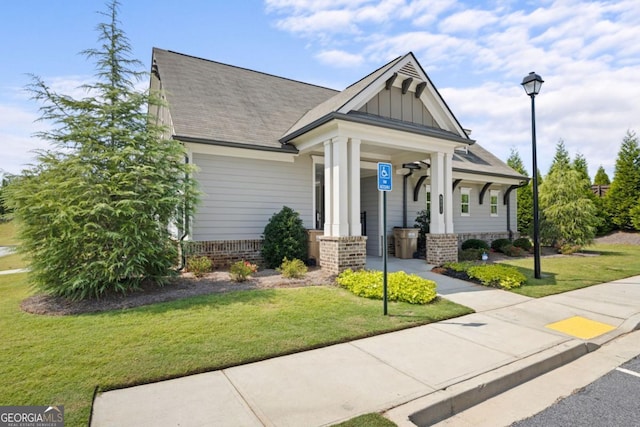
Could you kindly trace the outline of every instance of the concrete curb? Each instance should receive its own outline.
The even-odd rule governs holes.
[[[578,340],[571,340],[488,372],[417,399],[388,411],[384,415],[400,427],[419,426],[428,426],[439,422],[495,396],[566,364],[570,363],[596,349],[599,345]]]

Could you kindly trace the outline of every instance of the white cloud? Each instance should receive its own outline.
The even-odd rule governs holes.
[[[409,51],[414,52],[464,127],[473,128],[473,137],[501,158],[506,159],[512,146],[517,148],[524,160],[530,159],[531,141],[529,100],[518,84],[529,71],[537,71],[545,80],[541,94],[536,98],[538,125],[538,152],[540,170],[546,172],[559,138],[563,139],[572,156],[579,152],[586,156],[592,175],[601,163],[611,176],[620,142],[628,129],[640,131],[640,105],[637,101],[640,82],[640,3],[636,0],[588,1],[578,0],[560,0],[529,3],[502,1],[485,2],[479,7],[477,2],[448,0],[382,1],[317,1],[267,0],[279,23],[292,17],[305,18],[308,28],[319,28],[321,33],[288,31],[310,38],[309,49],[317,49],[316,58],[333,67],[348,62],[373,69],[392,59]],[[339,25],[322,24],[328,10],[343,17]]]
[[[328,50],[326,51],[322,51],[317,54],[316,57],[319,61],[325,64],[340,68],[347,68],[356,67],[362,64],[364,59],[361,55],[353,54],[346,52],[338,50]]]
[[[442,32],[449,33],[471,33],[476,31],[483,27],[494,24],[499,18],[493,13],[489,11],[468,9],[464,11],[450,15],[441,21],[438,27]]]
[[[0,169],[11,174],[17,174],[28,164],[32,162],[35,156],[34,150],[43,149],[48,147],[48,143],[32,136],[36,132],[46,129],[46,124],[36,121],[39,117],[35,109],[31,110],[13,105],[0,105],[0,139],[2,142],[2,155],[0,158]]]
[[[48,130],[52,124],[37,120],[41,117],[37,109],[41,106],[35,101],[29,99],[29,94],[25,90],[17,88],[7,88],[1,99],[13,99],[17,102],[0,104],[0,141],[2,141],[2,156],[0,156],[0,169],[13,174],[17,174],[29,164],[34,162],[36,150],[51,148],[50,142],[34,137],[35,133]],[[83,76],[68,76],[62,77],[43,78],[44,82],[54,91],[60,94],[65,94],[77,98],[86,97],[87,93],[81,86],[91,81]]]

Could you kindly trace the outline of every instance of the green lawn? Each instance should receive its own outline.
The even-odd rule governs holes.
[[[27,263],[23,260],[21,255],[17,254],[13,254],[9,255],[0,257],[0,271],[9,270],[19,269],[27,267]]]
[[[10,221],[8,222],[0,222],[0,246],[10,246],[18,244],[18,241],[16,237],[16,227],[14,221]]]
[[[585,256],[545,257],[541,259],[542,279],[535,279],[533,273],[533,258],[516,259],[505,261],[506,264],[517,266],[527,277],[527,284],[523,287],[511,289],[512,292],[536,298],[577,289],[600,283],[612,281],[640,274],[640,246],[634,245],[612,245],[596,244],[585,249]]]
[[[397,425],[381,415],[377,413],[369,413],[338,424],[336,424],[332,427],[392,427]]]
[[[104,390],[139,384],[221,368],[431,322],[470,313],[470,309],[443,300],[431,305],[422,306],[391,302],[388,317],[382,316],[382,302],[359,298],[337,287],[315,287],[234,292],[226,294],[197,297],[140,308],[99,314],[58,317],[33,315],[22,312],[19,307],[21,301],[31,293],[24,274],[0,276],[0,364],[2,371],[0,386],[0,405],[65,405],[67,426],[87,425],[94,387]]]

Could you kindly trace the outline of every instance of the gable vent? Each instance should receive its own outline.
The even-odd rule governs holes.
[[[398,71],[401,73],[407,75],[407,76],[416,78],[421,80],[421,76],[416,70],[414,66],[414,65],[410,62],[406,64]]]

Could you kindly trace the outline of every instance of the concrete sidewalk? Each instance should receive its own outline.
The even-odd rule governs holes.
[[[406,265],[394,261],[394,268],[437,280],[439,293],[451,300],[475,308],[476,313],[446,321],[218,371],[99,394],[94,401],[92,426],[316,426],[331,425],[365,413],[382,412],[400,426],[430,425],[591,352],[604,343],[638,328],[640,321],[640,276],[539,299],[532,299],[496,289],[490,289],[430,273],[426,264],[407,261]]]

